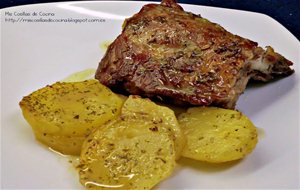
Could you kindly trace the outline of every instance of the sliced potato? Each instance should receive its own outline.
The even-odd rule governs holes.
[[[92,130],[113,119],[119,114],[124,101],[96,80],[89,80],[81,82],[72,82],[68,83],[62,82],[58,82],[52,85],[42,88],[23,98],[20,104],[23,114],[25,118],[31,126],[36,135],[37,139],[56,150],[66,154],[79,155],[81,146],[84,138],[88,136]]]
[[[84,142],[80,158],[80,164],[79,168],[80,180],[83,185],[89,189],[121,189],[132,190],[150,189],[162,180],[169,176],[172,172],[175,166],[175,150],[174,139],[165,129],[163,125],[173,125],[173,119],[168,116],[169,109],[166,113],[161,110],[161,107],[156,105],[148,100],[130,96],[125,103],[120,117],[116,120],[94,131]]]
[[[187,112],[180,115],[178,120],[187,138],[187,142],[182,154],[182,156],[197,160],[215,163],[225,162],[240,159],[252,152],[256,145],[257,141],[257,132],[256,128],[250,120],[243,114],[237,111],[218,108],[210,107],[198,107],[196,108],[190,108]]]
[[[124,104],[122,110],[122,117],[126,117],[129,121],[130,119],[142,121],[145,125],[153,125],[153,130],[157,130],[162,131],[169,134],[175,142],[176,155],[177,159],[181,156],[181,152],[185,144],[185,138],[179,125],[176,117],[173,111],[169,108],[164,106],[160,106],[156,104],[148,99],[143,99],[137,96],[130,96]]]

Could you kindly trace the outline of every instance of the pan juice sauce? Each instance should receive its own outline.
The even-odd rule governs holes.
[[[113,41],[104,41],[100,43],[99,46],[99,47],[102,52],[106,52],[107,49],[112,42]]]
[[[73,165],[70,167],[70,171],[75,172],[77,174],[78,171],[76,170],[79,164],[80,160],[79,156],[70,155],[66,155],[59,152],[55,150],[50,147],[48,147],[49,150],[57,155],[63,162],[67,161],[69,163]]]
[[[89,68],[91,69],[87,69],[77,72],[73,73],[62,80],[59,82],[78,82],[86,80],[93,79],[96,71],[96,69],[95,69]]]
[[[80,178],[78,173],[80,169],[80,158],[79,156],[67,155],[61,153],[55,150],[50,147],[47,148],[56,155],[58,156],[59,161],[64,163],[69,163],[70,165],[68,168],[71,173],[77,176],[79,176],[76,178]],[[83,184],[78,184],[79,186],[83,185],[85,187],[89,187],[89,186],[106,188],[111,189],[121,188],[125,186],[127,184],[125,183],[129,181],[136,175],[132,173],[132,174],[121,176],[120,177],[120,182],[122,183],[116,184],[108,184],[100,183],[91,179],[91,180],[86,182]],[[90,168],[86,168],[87,171]],[[122,182],[123,180],[123,184]]]
[[[46,148],[55,154],[53,155],[56,156],[58,162],[65,168],[66,168],[66,171],[70,172],[71,177],[72,176],[75,176],[73,181],[76,185],[76,189],[79,189],[83,186],[80,184],[79,177],[79,169],[78,167],[80,163],[80,158],[79,156],[67,155],[61,153],[55,150],[50,147],[44,147]]]
[[[255,127],[257,128],[258,139],[260,140],[264,138],[265,138],[266,134],[264,129],[262,128]]]

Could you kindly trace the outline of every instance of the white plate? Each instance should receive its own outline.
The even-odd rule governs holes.
[[[124,19],[139,11],[144,2],[69,2],[64,3],[38,4],[34,5],[14,7],[1,10],[1,117],[1,176],[3,188],[30,189],[83,189],[79,183],[77,174],[66,160],[50,151],[35,141],[31,129],[22,117],[18,104],[22,97],[39,88],[64,78],[72,73],[89,68],[96,68],[100,59],[104,55],[104,50],[98,47],[104,42],[113,41],[121,31],[121,26]],[[299,188],[299,81],[300,52],[299,41],[288,31],[276,21],[265,15],[242,11],[190,5],[183,5],[184,9],[193,12],[220,24],[231,32],[256,41],[262,46],[269,45],[295,63],[294,69],[296,73],[286,78],[264,85],[250,87],[239,99],[238,108],[244,113],[249,116],[254,123],[265,132],[253,153],[245,159],[237,163],[224,165],[210,165],[199,162],[184,160],[179,162],[179,166],[174,175],[160,184],[157,189],[164,189],[251,188]],[[105,22],[67,23],[51,22],[32,22],[28,23],[20,22],[11,23],[8,18],[21,19],[34,19],[38,18],[49,19],[105,19]],[[53,13],[53,16],[40,16],[39,13]],[[25,13],[33,14],[35,11],[38,16],[24,16]],[[9,13],[18,14],[10,16]]]

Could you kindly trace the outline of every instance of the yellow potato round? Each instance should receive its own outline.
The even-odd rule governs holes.
[[[169,134],[169,135],[175,142],[176,157],[177,159],[181,156],[181,152],[185,144],[186,140],[179,125],[176,117],[173,111],[169,108],[164,106],[160,106],[148,99],[143,99],[137,96],[129,96],[122,109],[122,117],[126,117],[130,119],[142,121],[146,125],[152,125],[154,130],[158,130]]]
[[[56,150],[66,154],[79,155],[82,142],[83,144],[83,139],[89,135],[91,131],[116,117],[119,114],[124,101],[96,80],[86,80],[88,81],[64,83],[66,82],[58,82],[52,85],[42,88],[23,98],[20,104],[23,114],[25,118],[31,126],[37,136],[37,139]],[[72,144],[76,143],[76,151],[73,146],[70,146],[70,142]],[[65,144],[62,142],[69,142]]]
[[[104,127],[99,128],[90,135],[85,141],[82,147],[79,169],[80,181],[87,189],[103,189],[142,190],[150,189],[162,180],[170,176],[175,166],[175,158],[176,160],[174,140],[172,136],[166,132],[162,125],[164,125],[174,119],[169,118],[165,118],[164,113],[159,110],[160,106],[146,105],[151,101],[130,96],[125,103],[120,117],[116,120],[108,124]],[[155,115],[148,111],[155,111]],[[160,122],[156,123],[158,118]]]
[[[185,147],[182,152],[182,156],[193,159],[203,161],[215,163],[225,162],[240,159],[252,152],[257,143],[257,132],[256,128],[250,120],[240,112],[232,110],[210,107],[198,107],[196,108],[190,108],[187,112],[180,115],[178,120],[187,138],[187,142]]]

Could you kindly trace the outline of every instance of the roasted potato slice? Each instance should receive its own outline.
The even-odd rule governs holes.
[[[181,114],[178,119],[183,131],[187,138],[187,142],[181,156],[197,160],[215,163],[225,162],[240,159],[252,152],[257,143],[257,132],[256,128],[248,118],[240,112],[232,110],[210,107],[197,107],[188,109],[186,113]]]
[[[129,121],[130,119],[142,121],[145,125],[153,125],[153,130],[157,130],[165,132],[169,134],[175,142],[175,147],[177,160],[181,156],[181,152],[185,144],[186,139],[179,125],[176,117],[173,111],[169,108],[164,106],[160,106],[148,99],[143,99],[137,96],[130,96],[124,104],[122,110],[122,117],[126,117]]]
[[[79,169],[80,179],[81,183],[89,189],[112,189],[132,190],[150,189],[162,180],[168,177],[172,172],[175,166],[175,161],[176,157],[175,152],[174,138],[166,131],[164,125],[173,125],[173,119],[169,115],[169,111],[156,105],[148,100],[130,96],[123,106],[121,116],[116,120],[94,131],[85,141],[82,147]],[[167,113],[163,112],[164,109]]]
[[[25,97],[21,100],[20,105],[25,118],[31,126],[36,135],[37,139],[54,149],[65,154],[79,155],[81,146],[84,138],[88,136],[92,130],[113,119],[119,114],[124,101],[106,87],[98,82],[97,80],[87,80],[82,82],[72,82],[68,83],[62,82],[58,82],[52,85],[40,89]]]

